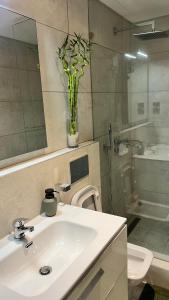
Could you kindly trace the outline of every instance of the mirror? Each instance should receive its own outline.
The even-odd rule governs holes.
[[[46,132],[44,114],[39,62],[38,48],[37,41],[36,23],[34,20],[2,8],[0,8],[0,84],[0,160],[6,159],[41,149],[47,146]]]

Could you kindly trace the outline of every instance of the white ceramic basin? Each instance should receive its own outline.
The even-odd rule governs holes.
[[[32,236],[33,244],[29,249],[24,249],[23,242],[19,242],[20,245],[12,252],[0,259],[0,283],[15,291],[19,294],[26,296],[33,296],[41,294],[50,287],[53,283],[76,259],[96,236],[96,231],[90,228],[69,222],[61,221],[60,222],[56,222],[50,225],[36,235],[36,231]],[[43,266],[52,266],[52,272],[48,275],[44,276],[39,273],[39,269]],[[15,244],[17,242],[11,239],[11,243]]]
[[[9,235],[0,240],[0,299],[5,300],[60,300],[65,298],[65,297],[93,262],[104,249],[105,247],[119,231],[124,226],[126,219],[101,213],[68,205],[58,205],[58,211],[56,216],[50,218],[40,215],[30,221],[29,225],[35,225],[35,232],[25,233],[28,240],[33,240],[33,246],[26,250],[22,241],[16,241],[13,236]],[[52,272],[46,276],[40,275],[39,270],[44,265],[52,266]]]

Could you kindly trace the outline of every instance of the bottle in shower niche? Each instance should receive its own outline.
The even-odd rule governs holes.
[[[57,207],[57,199],[54,194],[54,192],[55,192],[53,188],[49,188],[45,190],[45,198],[43,200],[43,209],[46,215],[46,216],[51,217],[55,215],[56,215]]]

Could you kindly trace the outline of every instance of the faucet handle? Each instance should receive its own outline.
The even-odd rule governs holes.
[[[21,218],[16,218],[13,222],[12,224],[14,228],[19,228],[23,226],[24,226],[25,222],[26,221],[29,219],[25,218],[19,217]]]
[[[60,192],[68,192],[71,188],[71,184],[67,183],[62,183],[64,184],[60,183],[57,183],[55,186],[55,192],[59,193]]]

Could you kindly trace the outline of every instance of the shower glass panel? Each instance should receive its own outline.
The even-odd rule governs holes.
[[[129,226],[129,242],[146,247],[154,252],[155,256],[169,261],[169,244],[168,240],[169,222],[169,94],[169,16],[161,17],[144,24],[137,25],[132,24],[97,0],[89,0],[89,17],[90,39],[92,44],[91,61],[92,90],[93,104],[94,137],[100,145],[102,202],[104,212],[127,217]],[[114,153],[114,143],[110,144],[110,134],[113,141],[118,137],[119,141],[119,153]],[[140,152],[140,144],[144,150]],[[150,34],[146,33],[155,30]]]

